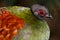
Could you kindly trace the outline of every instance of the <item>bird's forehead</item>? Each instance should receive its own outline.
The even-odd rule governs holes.
[[[32,11],[35,12],[37,10],[41,9],[45,11],[47,14],[48,12],[48,11],[46,7],[41,5],[36,4],[32,6]]]

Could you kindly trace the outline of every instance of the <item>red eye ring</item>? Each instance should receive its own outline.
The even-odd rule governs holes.
[[[46,14],[44,10],[41,9],[37,10],[38,14],[38,15],[42,16],[46,16],[44,15]]]

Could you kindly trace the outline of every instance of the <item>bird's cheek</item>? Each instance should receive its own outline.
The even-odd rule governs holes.
[[[36,12],[33,14],[37,16],[38,14],[38,12]]]

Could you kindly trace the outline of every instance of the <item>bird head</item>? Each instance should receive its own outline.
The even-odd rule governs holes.
[[[39,19],[50,18],[52,18],[51,14],[49,14],[48,10],[45,6],[37,4],[34,4],[34,6],[33,4],[31,8],[34,15],[35,16]]]

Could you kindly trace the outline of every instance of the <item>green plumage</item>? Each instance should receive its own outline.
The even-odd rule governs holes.
[[[14,6],[12,7],[6,7],[4,8],[8,11],[11,11],[13,15],[14,15],[24,20],[25,20],[26,24],[25,23],[25,28],[23,28],[23,29],[18,31],[18,35],[17,35],[11,39],[14,40],[49,40],[50,32],[49,27],[45,20],[38,20],[32,13],[30,9],[31,8],[25,7]]]

